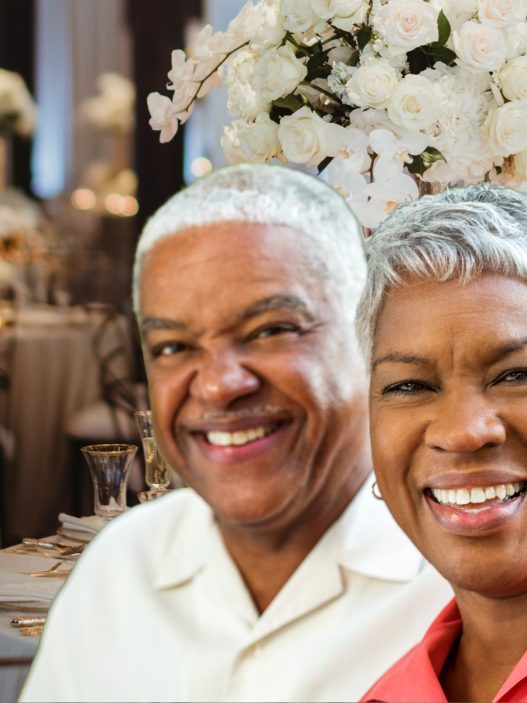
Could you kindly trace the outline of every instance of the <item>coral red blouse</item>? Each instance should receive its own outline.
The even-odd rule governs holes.
[[[362,702],[378,701],[384,703],[403,701],[410,703],[418,703],[425,701],[432,703],[446,703],[447,699],[440,683],[439,676],[449,653],[462,631],[462,620],[456,603],[453,599],[443,610],[431,625],[421,642],[414,647],[388,670],[367,692],[362,698]],[[527,702],[527,651],[522,657],[494,698],[494,702]]]

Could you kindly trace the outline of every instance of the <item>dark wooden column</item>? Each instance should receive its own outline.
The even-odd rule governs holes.
[[[34,96],[34,0],[0,0],[0,68],[14,71],[21,74],[26,82],[30,91]],[[13,165],[12,184],[17,187],[29,193],[30,189],[31,170],[31,141],[17,137],[13,138]]]
[[[133,41],[133,76],[137,93],[135,143],[135,166],[139,177],[138,199],[141,207],[138,219],[140,225],[170,196],[183,186],[183,127],[169,144],[159,144],[159,132],[153,132],[149,126],[149,114],[146,102],[148,93],[157,91],[166,94],[167,73],[170,69],[170,58],[172,49],[183,48],[185,27],[188,19],[201,16],[201,0],[128,0],[128,9]]]

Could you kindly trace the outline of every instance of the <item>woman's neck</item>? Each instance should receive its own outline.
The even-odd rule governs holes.
[[[440,677],[443,688],[449,701],[492,701],[527,649],[527,594],[508,598],[490,598],[467,591],[456,591],[456,597],[463,621],[463,631],[461,637],[449,656]]]

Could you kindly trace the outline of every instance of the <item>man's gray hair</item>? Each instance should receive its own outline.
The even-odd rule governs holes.
[[[411,277],[441,281],[457,279],[465,283],[486,273],[497,274],[527,280],[527,195],[511,189],[485,184],[464,188],[454,188],[433,196],[428,196],[397,207],[366,243],[368,270],[366,285],[357,310],[356,326],[360,343],[366,358],[370,362],[377,321],[387,293],[391,287],[403,284],[405,279]]]
[[[348,205],[338,193],[319,178],[283,166],[254,164],[244,164],[216,170],[173,196],[149,219],[138,242],[135,258],[133,284],[133,300],[135,313],[139,315],[139,287],[143,257],[156,243],[189,228],[227,221],[235,221],[288,226],[304,233],[313,246],[306,246],[306,239],[298,238],[298,249],[316,269],[317,273],[327,278],[335,293],[346,301],[346,308],[352,320],[366,274],[364,246],[358,223]]]

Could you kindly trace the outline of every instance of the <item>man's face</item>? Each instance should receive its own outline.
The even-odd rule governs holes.
[[[221,522],[274,530],[308,518],[315,511],[341,510],[360,485],[368,472],[366,412],[367,382],[342,301],[329,298],[327,284],[316,276],[299,252],[310,244],[304,234],[286,227],[239,222],[225,222],[187,230],[156,244],[144,258],[141,282],[141,318],[146,363],[158,442],[166,459],[209,504]]]

